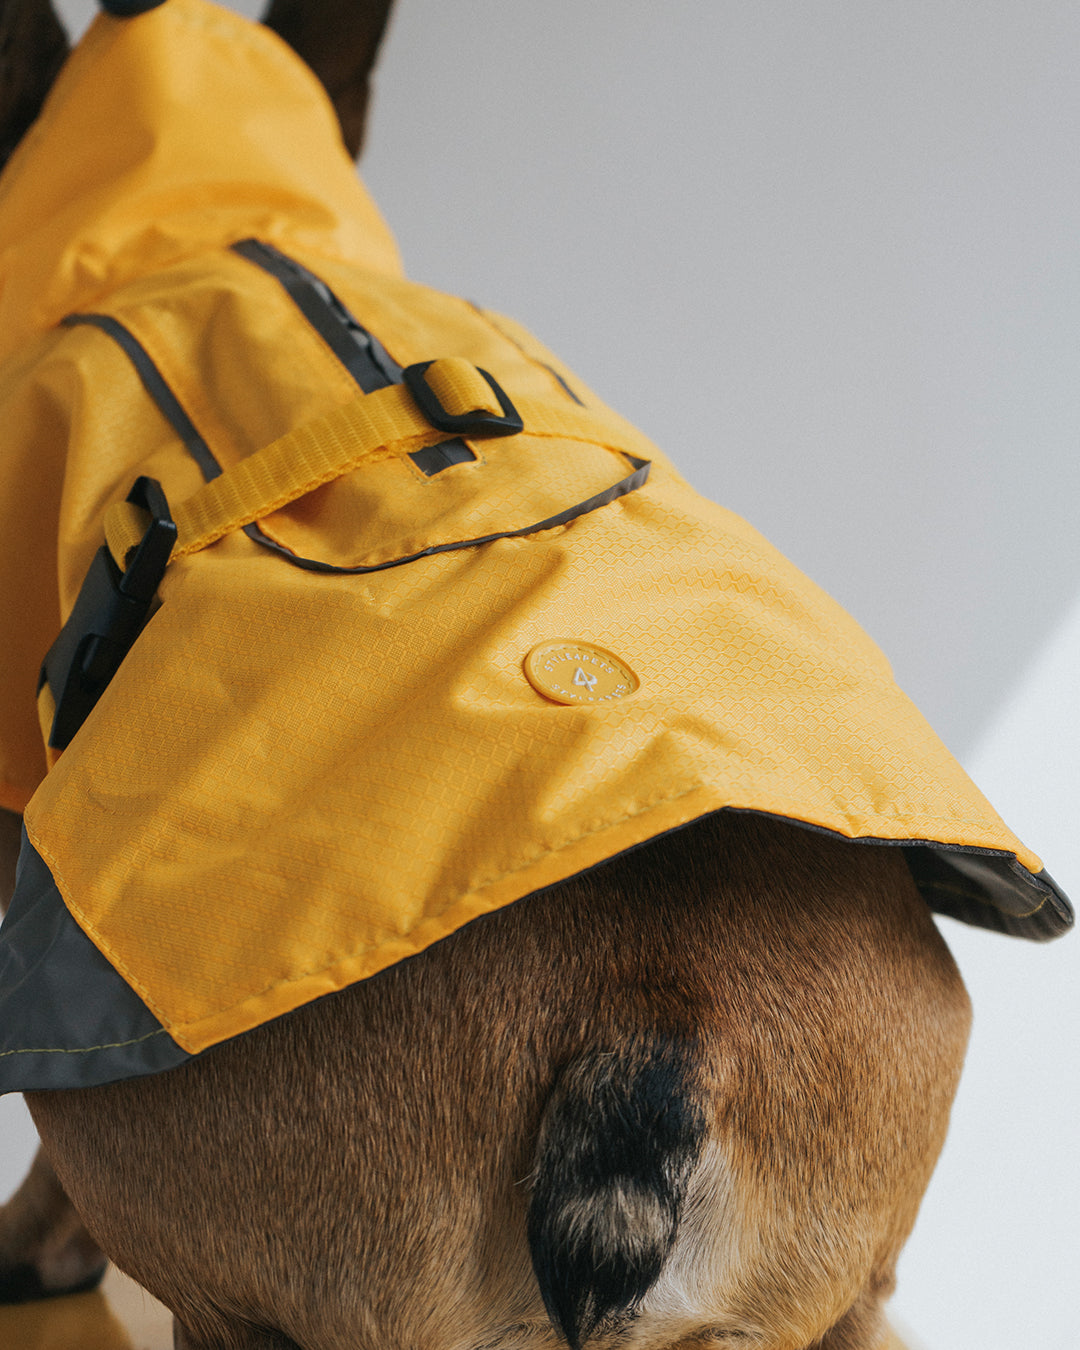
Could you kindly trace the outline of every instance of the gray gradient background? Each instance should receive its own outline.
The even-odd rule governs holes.
[[[401,0],[380,70],[364,175],[398,237],[410,275],[521,318],[603,396],[664,445],[696,487],[746,516],[859,618],[892,659],[899,681],[1074,897],[1080,892],[1077,666],[1080,662],[1080,455],[1080,253],[1076,149],[1080,119],[1080,6],[1051,0],[765,3],[761,0],[566,0],[529,6],[516,0]],[[1080,938],[1037,950],[944,923],[976,1002],[977,1030],[950,1140],[901,1270],[896,1318],[926,1350],[1074,1350],[1080,1342],[1080,1169],[1075,1156],[1080,1108]],[[1,1139],[26,1129],[20,1107],[5,1098]],[[11,1185],[28,1146],[25,1133],[6,1155]],[[80,27],[92,6],[69,0],[60,7]]]

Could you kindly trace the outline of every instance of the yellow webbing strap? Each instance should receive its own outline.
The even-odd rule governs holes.
[[[404,385],[392,385],[365,395],[295,429],[224,471],[172,510],[178,533],[172,560],[196,552],[237,529],[277,511],[303,495],[357,468],[363,462],[388,458],[446,440],[448,434],[429,425]],[[648,441],[622,421],[576,406],[559,407],[540,400],[524,398],[514,400],[528,435],[581,441],[646,458],[656,453]],[[124,501],[110,505],[105,517],[106,542],[116,562],[123,569],[129,551],[141,541],[149,521],[145,510]]]
[[[479,409],[495,415],[501,414],[500,405],[491,388],[475,366],[462,358],[443,358],[432,363],[424,373],[424,379],[448,414],[455,416],[462,416]]]

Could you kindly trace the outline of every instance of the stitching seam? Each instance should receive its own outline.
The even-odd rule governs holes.
[[[42,1047],[17,1049],[0,1052],[0,1059],[16,1055],[35,1054],[56,1054],[75,1055],[130,1046],[144,1042],[157,1036],[166,1035],[166,1030],[162,1027],[141,1037],[129,1040],[73,1049],[57,1047]]]

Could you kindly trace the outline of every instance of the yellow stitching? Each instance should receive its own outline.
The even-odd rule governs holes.
[[[650,801],[632,811],[573,837],[555,849],[543,849],[515,867],[484,881],[445,906],[433,919],[440,917],[455,904],[460,904],[470,895],[478,896],[495,884],[529,868],[546,857],[555,856],[581,841],[637,818],[647,812],[677,801],[699,789],[696,783],[682,791]],[[269,984],[262,989],[246,995],[237,1003],[198,1018],[194,1024],[182,1023],[185,1028],[197,1025],[209,1016],[221,1016],[253,999],[261,998],[273,990],[294,984],[315,974],[330,970],[360,954],[360,949],[344,954],[329,965],[316,966]],[[121,959],[112,955],[112,948],[95,929],[95,937],[91,941],[136,992],[148,1008],[163,1024],[162,1030],[166,1032],[173,1021],[164,1010],[156,1007],[149,994]],[[47,849],[33,838],[28,827],[27,834],[31,842],[50,867],[57,887],[66,886],[58,864]],[[81,911],[69,901],[61,889],[61,898],[72,915],[80,915]]]
[[[24,1054],[49,1054],[53,1053],[71,1055],[125,1047],[143,1042],[156,1036],[166,1034],[165,1028],[158,1029],[141,1037],[121,1042],[109,1043],[94,1046],[69,1049],[54,1047],[28,1048],[11,1050],[0,1052],[0,1058]]]
[[[531,867],[546,858],[555,856],[582,841],[632,820],[645,813],[678,801],[698,790],[700,785],[696,783],[683,791],[651,801],[631,812],[575,836],[556,848],[541,850],[515,867],[485,880],[446,905],[439,913],[430,915],[429,919],[438,919],[455,905],[471,896],[479,898],[490,887]],[[270,984],[262,989],[247,995],[237,1003],[201,1017],[193,1024],[184,1024],[186,1030],[210,1017],[223,1016],[251,1000],[261,998],[273,990],[286,987],[316,974],[321,974],[356,958],[365,949],[359,949],[344,954],[332,963],[311,968]],[[866,836],[847,836],[827,827],[815,827],[851,843],[867,846],[877,843],[906,845],[913,841],[876,840]],[[755,812],[800,825],[796,816],[782,816],[776,812]],[[1029,914],[1017,916],[1003,910],[999,911],[1011,917],[1026,918]],[[1045,897],[1031,914],[1036,913],[1049,897]]]

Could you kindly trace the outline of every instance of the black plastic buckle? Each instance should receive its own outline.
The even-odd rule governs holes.
[[[178,534],[164,493],[158,481],[144,476],[137,480],[126,500],[148,510],[152,519],[140,543],[131,551],[125,571],[120,571],[107,546],[102,546],[94,556],[72,611],[42,663],[38,690],[47,682],[56,700],[56,710],[49,736],[49,746],[62,750],[67,746],[115,674],[155,607],[155,598]]]
[[[403,379],[424,417],[432,426],[456,436],[507,436],[523,432],[524,424],[514,405],[494,377],[481,368],[475,367],[492,390],[502,410],[501,416],[484,409],[475,409],[463,415],[455,415],[447,412],[423,376],[434,360],[412,364],[403,371]]]

